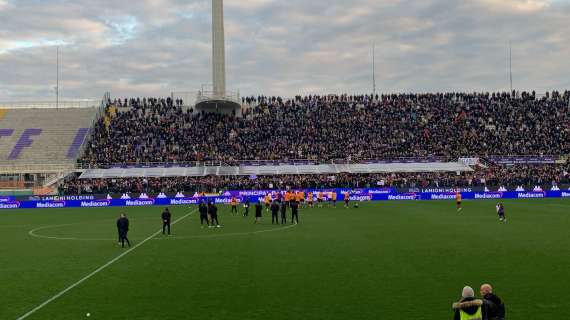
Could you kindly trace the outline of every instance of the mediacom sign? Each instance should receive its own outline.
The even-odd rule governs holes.
[[[150,206],[154,205],[155,201],[154,199],[140,199],[136,200],[126,200],[125,202],[125,206]]]
[[[193,198],[182,198],[180,199],[170,199],[170,205],[192,205],[199,204],[199,199]]]
[[[80,206],[83,207],[107,207],[111,205],[111,202],[108,200],[96,200],[92,201],[81,201]]]
[[[16,209],[20,208],[20,202],[16,201],[12,202],[0,202],[0,209]]]

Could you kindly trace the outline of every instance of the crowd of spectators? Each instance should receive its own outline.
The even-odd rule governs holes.
[[[554,92],[538,97],[534,92],[512,93],[456,93],[426,94],[297,96],[291,99],[276,97],[243,97],[242,117],[216,114],[196,113],[179,99],[138,98],[110,101],[106,116],[97,122],[80,163],[93,167],[121,164],[200,162],[214,161],[233,166],[241,160],[281,160],[304,159],[320,162],[347,160],[442,157],[457,160],[459,156],[520,155],[570,155],[570,92]],[[454,173],[410,173],[262,176],[254,178],[235,176],[107,179],[83,180],[71,177],[60,187],[60,192],[68,194],[142,192],[215,192],[225,189],[242,189],[368,187],[427,188],[520,186],[570,184],[567,166],[543,165],[518,165],[513,167],[495,166],[474,172]]]
[[[122,193],[126,192],[156,194],[162,192],[168,193],[185,192],[219,192],[225,190],[257,190],[295,188],[327,188],[338,187],[361,188],[374,187],[378,188],[387,187],[393,187],[402,189],[411,188],[463,188],[486,187],[496,189],[501,186],[513,189],[518,186],[524,186],[528,189],[537,185],[546,187],[556,185],[570,185],[570,167],[558,165],[520,165],[511,167],[495,166],[470,172],[457,173],[453,172],[422,173],[349,174],[345,173],[334,175],[297,175],[259,176],[254,178],[246,176],[215,176],[193,177],[149,178],[97,179],[79,179],[75,176],[68,178],[60,188],[60,194],[95,194]]]
[[[92,166],[123,163],[221,161],[230,164],[238,160],[310,159],[320,161],[348,158],[352,160],[439,156],[444,157],[502,155],[561,155],[570,153],[570,92],[554,92],[542,97],[524,93],[483,93],[409,94],[366,96],[333,95],[329,96],[298,96],[292,99],[284,99],[277,97],[243,97],[243,118],[214,114],[195,113],[180,100],[146,98],[115,101],[109,105],[118,106],[117,113],[97,122],[81,162]]]

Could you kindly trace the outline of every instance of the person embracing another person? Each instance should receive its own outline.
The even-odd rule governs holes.
[[[466,285],[462,291],[462,297],[460,301],[453,304],[452,307],[454,311],[454,320],[505,320],[505,308],[502,300],[492,293],[492,287],[485,283],[481,288],[480,292],[483,297],[482,299],[476,299],[474,289]]]

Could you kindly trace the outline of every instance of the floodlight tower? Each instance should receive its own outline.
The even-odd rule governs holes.
[[[212,78],[213,90],[209,92],[203,90],[199,92],[196,107],[197,111],[215,112],[219,113],[240,115],[241,108],[238,94],[234,94],[230,92],[226,91],[225,52],[224,17],[223,4],[223,0],[212,0]]]
[[[223,0],[212,0],[212,60],[213,64],[212,68],[213,72],[213,84],[214,94],[224,96],[226,91],[225,66],[225,48]]]

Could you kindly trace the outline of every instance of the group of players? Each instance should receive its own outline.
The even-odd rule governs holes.
[[[499,202],[496,206],[496,211],[500,221],[506,223],[507,221],[505,214],[505,208],[503,203]],[[455,197],[456,198],[457,212],[460,212],[462,209],[462,196],[460,192],[456,192]]]
[[[299,211],[302,206],[314,207],[314,202],[315,198],[319,209],[325,201],[325,193],[321,191],[314,193],[309,191],[305,199],[305,192],[301,191],[288,191],[283,194],[276,192],[272,194],[268,194],[262,199],[265,205],[266,211],[270,211],[272,216],[272,224],[287,224],[287,211],[291,208],[291,224],[299,224]],[[209,202],[201,201],[198,207],[202,229],[206,226],[209,228],[221,228],[218,217],[218,209],[214,202]],[[124,247],[126,243],[130,248],[130,242],[127,236],[129,229],[129,221],[125,214],[121,213],[116,223],[119,236],[119,245]],[[167,207],[162,213],[161,217],[163,224],[162,233],[170,235],[171,215]],[[261,201],[255,202],[255,224],[261,223],[263,208]],[[501,222],[506,222],[504,203],[499,202],[496,206],[496,211]],[[333,191],[326,194],[326,199],[329,203],[329,207],[336,208],[337,197],[337,193]],[[231,214],[238,215],[238,200],[235,196],[230,200]],[[244,209],[243,216],[248,218],[251,205],[249,198],[243,204]],[[460,192],[456,192],[456,203],[458,212],[462,211],[462,197]],[[349,208],[350,200],[350,192],[343,192],[344,208]]]
[[[323,207],[326,198],[329,202],[330,207],[335,208],[338,196],[336,192],[332,191],[327,193],[320,191],[314,193],[311,191],[307,193],[303,191],[287,191],[283,193],[277,192],[267,194],[263,199],[266,211],[271,212],[272,216],[272,224],[287,224],[287,211],[291,209],[291,223],[295,224],[299,223],[299,211],[302,206],[306,205],[312,208],[316,199],[317,207]],[[211,202],[209,203],[201,202],[199,206],[200,218],[202,227],[216,228],[220,228],[217,212],[218,210],[215,204]],[[254,204],[255,212],[255,224],[261,223],[263,208],[262,202],[258,201]],[[236,197],[232,197],[230,201],[231,212],[234,216],[238,214],[238,205],[239,201]],[[246,199],[243,205],[243,217],[249,217],[249,211],[252,205],[249,199]],[[350,196],[350,192],[344,192],[343,195],[345,208],[349,208]]]
[[[264,198],[264,202],[267,210],[269,210],[271,205],[273,201],[277,201],[279,203],[283,202],[287,203],[296,202],[300,205],[304,205],[306,203],[308,207],[314,207],[315,199],[318,207],[323,207],[323,203],[325,202],[325,198],[329,203],[331,207],[336,208],[336,204],[338,195],[335,191],[326,192],[319,191],[315,193],[311,191],[306,193],[303,191],[286,191],[287,192],[283,193],[276,192],[272,194],[267,194]],[[343,196],[345,204],[345,208],[349,207],[350,196],[350,192],[344,192]]]
[[[291,209],[291,224],[299,224],[299,211],[302,206],[314,207],[314,201],[316,197],[317,207],[322,207],[325,199],[329,201],[330,207],[335,208],[337,200],[337,192],[329,192],[325,197],[325,193],[320,191],[315,194],[312,192],[307,192],[307,199],[304,191],[288,191],[283,194],[279,193],[267,194],[264,198],[266,211],[271,211],[272,217],[272,224],[287,224],[287,211]],[[209,228],[222,228],[218,218],[218,208],[215,203],[211,202],[201,201],[198,207],[202,229],[206,226]],[[116,223],[118,233],[119,245],[124,248],[126,243],[130,248],[131,244],[127,236],[129,229],[129,221],[125,213],[121,213]],[[161,215],[163,225],[161,233],[171,235],[171,214],[168,208],[165,208]],[[255,224],[261,223],[263,208],[261,201],[255,202]],[[238,199],[234,197],[230,200],[231,210],[231,214],[238,215]],[[243,204],[244,209],[243,216],[248,218],[251,205],[249,198]],[[345,208],[349,208],[350,196],[349,192],[345,192],[344,195]]]

